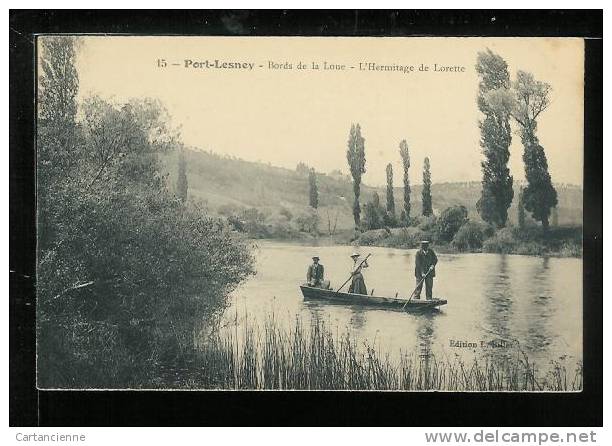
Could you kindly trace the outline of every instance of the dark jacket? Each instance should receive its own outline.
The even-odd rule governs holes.
[[[430,248],[426,254],[422,249],[418,250],[416,254],[415,265],[415,277],[419,279],[421,278],[423,274],[427,272],[430,266],[434,266],[434,270],[427,277],[435,277],[435,266],[438,260],[436,255],[434,251]]]
[[[320,263],[315,265],[314,263],[308,267],[307,276],[307,281],[310,282],[313,280],[316,282],[320,282],[323,281],[324,277],[324,266]]]

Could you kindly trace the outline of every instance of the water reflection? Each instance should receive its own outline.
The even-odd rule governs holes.
[[[437,313],[426,313],[418,316],[417,328],[416,331],[418,342],[419,350],[421,355],[425,355],[429,356],[431,354],[434,337],[434,318]]]
[[[508,256],[502,255],[496,259],[496,264],[493,264],[488,283],[485,289],[485,293],[484,297],[486,305],[486,324],[488,329],[484,334],[485,339],[488,352],[497,358],[507,358],[509,353],[507,346],[514,346],[515,339],[511,327],[511,321],[513,314],[513,297],[510,278],[508,260]]]
[[[532,291],[529,295],[529,302],[533,309],[533,313],[538,317],[529,317],[529,323],[527,333],[527,347],[529,351],[541,351],[549,346],[553,339],[549,329],[549,321],[554,311],[551,305],[552,293],[549,270],[550,259],[547,257],[541,259],[541,264],[535,269],[532,282],[531,280]]]
[[[353,306],[352,305],[351,310],[350,324],[353,329],[358,330],[362,330],[366,324],[367,319],[366,318],[366,311],[363,307]]]

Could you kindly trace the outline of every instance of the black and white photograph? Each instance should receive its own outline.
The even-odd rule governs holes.
[[[38,389],[83,390],[89,389],[512,392],[581,392],[583,388],[583,267],[584,39],[554,37],[349,37],[128,36],[63,34],[37,36],[36,159],[36,376]]]

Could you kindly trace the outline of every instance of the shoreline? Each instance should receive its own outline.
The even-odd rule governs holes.
[[[330,240],[329,236],[310,237],[298,240],[286,238],[248,238],[248,241],[255,244],[262,242],[267,243],[280,243],[297,246],[319,247],[340,246],[356,246],[386,248],[405,250],[413,250],[418,249],[418,246],[393,245],[386,243],[359,243],[359,239],[353,241],[341,240]],[[580,250],[580,256],[573,253],[564,253],[558,250],[539,254],[534,254],[522,252],[518,250],[510,250],[506,252],[486,251],[482,249],[476,249],[464,251],[460,251],[451,244],[447,243],[434,243],[430,246],[439,254],[456,254],[460,255],[477,254],[488,254],[511,255],[546,258],[567,258],[582,259],[582,246]]]

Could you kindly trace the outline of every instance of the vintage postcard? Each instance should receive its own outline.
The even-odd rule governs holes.
[[[577,392],[583,390],[583,307],[582,284],[584,41],[576,38],[267,37],[42,35],[37,37],[37,382],[39,389],[179,389]]]

